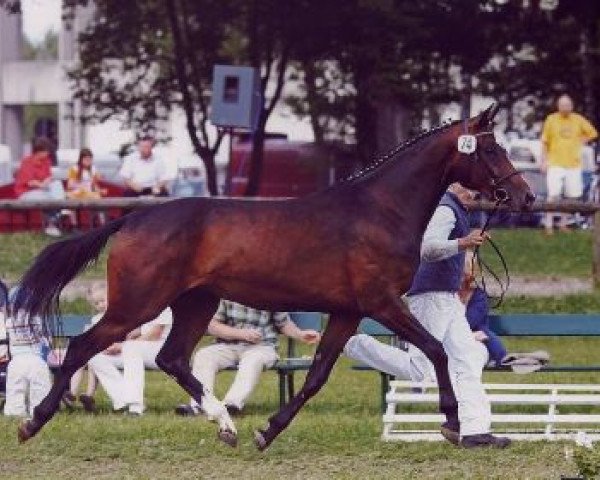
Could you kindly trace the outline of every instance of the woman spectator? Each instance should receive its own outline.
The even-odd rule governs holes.
[[[31,155],[24,157],[19,168],[16,172],[14,190],[18,199],[27,200],[61,200],[65,198],[65,192],[61,181],[52,178],[50,153],[52,149],[51,143],[45,138],[36,138],[33,143]],[[47,225],[45,229],[46,234],[52,236],[60,236],[61,232],[58,227],[59,212],[54,211],[48,214],[46,221]]]

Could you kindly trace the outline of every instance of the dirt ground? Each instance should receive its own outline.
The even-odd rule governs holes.
[[[590,293],[594,291],[591,278],[551,276],[512,276],[510,287],[506,296],[518,296],[550,297],[566,295]],[[93,283],[98,282],[98,280],[84,279],[76,279],[64,288],[62,295],[63,299],[69,301],[85,296],[86,292]],[[489,282],[490,293],[497,294],[497,287],[493,282]]]

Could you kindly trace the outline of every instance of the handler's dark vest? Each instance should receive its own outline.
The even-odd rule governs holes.
[[[464,269],[465,253],[462,251],[456,255],[440,261],[432,262],[421,261],[411,287],[407,295],[413,295],[428,292],[456,292],[459,290]],[[466,236],[469,232],[469,224],[467,212],[454,193],[447,192],[440,201],[439,206],[446,206],[452,209],[456,219],[456,223],[450,234],[449,239],[456,239]]]

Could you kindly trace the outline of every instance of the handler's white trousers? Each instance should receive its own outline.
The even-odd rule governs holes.
[[[457,398],[461,436],[489,433],[491,425],[491,408],[481,381],[482,371],[488,360],[488,352],[483,344],[474,339],[465,316],[465,307],[456,294],[444,292],[429,292],[406,298],[412,313],[423,326],[437,339],[442,343],[448,356],[448,364],[451,381]],[[424,379],[435,379],[433,367],[421,351],[411,344],[407,352],[381,343],[365,335],[358,335],[351,338],[346,345],[344,351],[347,356],[402,379],[420,381]]]
[[[19,416],[24,417],[33,415],[33,410],[45,397],[49,392],[51,388],[50,372],[48,367],[44,360],[37,355],[33,354],[17,354],[10,361],[7,368],[6,395],[6,402],[4,408],[4,414],[8,416]]]
[[[262,371],[274,365],[278,358],[275,347],[270,345],[251,345],[218,343],[199,349],[196,353],[193,360],[192,374],[202,383],[204,387],[213,392],[216,373],[228,367],[238,366],[238,371],[231,386],[223,399],[223,403],[242,409],[246,401],[258,382]],[[198,405],[192,398],[191,405],[197,409]]]
[[[113,408],[117,410],[127,406],[131,413],[142,414],[145,408],[144,395],[145,369],[157,369],[156,358],[165,341],[130,340],[122,343],[122,361],[123,375],[119,370],[118,360],[111,358],[112,356],[101,353],[95,356],[89,361],[89,365],[92,369],[113,403]]]

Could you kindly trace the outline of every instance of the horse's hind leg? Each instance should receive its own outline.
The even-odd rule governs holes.
[[[70,379],[76,371],[87,363],[89,359],[115,342],[123,340],[128,332],[142,324],[144,320],[139,321],[114,313],[115,309],[109,308],[102,318],[94,327],[71,340],[63,363],[56,375],[52,388],[46,397],[34,410],[33,418],[22,423],[19,428],[18,433],[19,442],[23,442],[34,436],[52,417],[58,409],[65,390],[69,387]]]
[[[193,376],[190,366],[190,357],[199,340],[203,335],[212,317],[218,306],[219,298],[198,288],[184,292],[171,305],[173,316],[173,326],[171,331],[156,359],[156,363],[161,369],[174,378],[179,385],[195,399],[207,415],[216,418],[219,424],[219,438],[230,446],[237,446],[237,432],[235,426],[223,404],[215,398],[212,392],[207,389]]]
[[[277,435],[283,431],[307,401],[316,394],[327,380],[331,371],[343,348],[350,336],[355,333],[360,317],[346,317],[336,314],[332,314],[329,320],[302,388],[298,394],[276,414],[269,419],[267,429],[255,431],[255,443],[260,450],[267,448]]]

